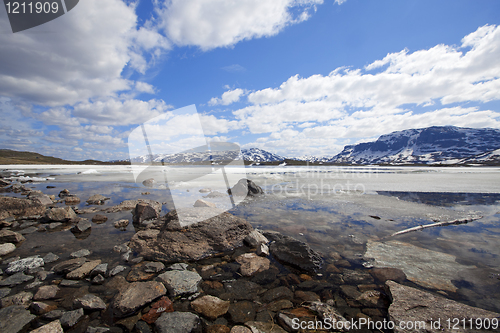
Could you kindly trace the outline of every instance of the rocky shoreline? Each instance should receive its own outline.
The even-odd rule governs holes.
[[[245,219],[223,212],[214,216],[210,202],[199,203],[192,209],[197,213],[209,212],[212,218],[185,226],[179,224],[176,210],[161,217],[162,203],[147,199],[127,200],[115,206],[106,206],[107,196],[93,195],[86,200],[87,206],[79,209],[74,205],[82,201],[78,196],[63,189],[57,197],[34,191],[21,184],[0,179],[1,191],[17,193],[18,197],[0,195],[0,332],[208,332],[212,333],[299,332],[351,331],[364,332],[472,332],[472,329],[457,330],[447,329],[445,320],[457,318],[498,320],[499,314],[461,304],[432,293],[409,287],[405,274],[398,268],[365,268],[335,252],[322,256],[304,242],[276,232],[255,230]],[[131,221],[136,231],[129,241],[110,245],[112,252],[105,258],[91,248],[83,248],[67,253],[46,253],[22,258],[16,255],[26,239],[37,233],[53,235],[69,229],[77,240],[87,238],[95,225],[109,223],[119,230],[126,228]],[[426,330],[401,329],[399,323],[417,320],[425,322]],[[254,196],[262,194],[257,185],[247,182]],[[346,327],[347,323],[356,325],[373,322],[373,327]],[[116,213],[131,211],[129,219],[118,218]],[[328,323],[344,323],[342,328],[328,329]],[[386,322],[394,323],[395,328],[374,326]],[[432,328],[438,318],[441,326]],[[326,327],[318,328],[319,321]]]

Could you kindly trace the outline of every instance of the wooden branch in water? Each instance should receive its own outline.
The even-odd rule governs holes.
[[[427,228],[438,227],[453,225],[466,224],[475,220],[481,219],[484,216],[477,216],[469,218],[460,220],[438,222],[426,225],[422,225],[415,227],[409,228],[392,234],[390,237],[397,236],[403,234],[409,233],[410,232],[422,230]]]

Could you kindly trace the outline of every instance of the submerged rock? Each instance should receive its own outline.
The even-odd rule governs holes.
[[[253,229],[249,223],[243,219],[225,212],[201,222],[194,223],[186,227],[182,227],[177,216],[177,212],[174,209],[161,219],[157,227],[161,227],[161,230],[153,229],[149,229],[137,232],[131,239],[129,246],[136,251],[147,260],[169,262],[176,262],[186,260],[198,260],[220,252],[231,250],[243,245],[243,240]],[[193,210],[208,210],[208,214],[211,215],[214,208],[190,208]]]
[[[118,295],[113,299],[112,305],[115,314],[119,317],[123,317],[133,313],[141,307],[157,298],[166,295],[167,290],[161,282],[153,281],[146,282],[135,282],[128,285],[127,289],[120,291]]]
[[[75,325],[84,315],[84,310],[82,308],[75,310],[66,312],[61,316],[60,321],[63,328],[67,329]]]
[[[285,236],[276,232],[266,232],[264,235],[271,240],[270,251],[274,258],[281,262],[298,268],[306,271],[313,272],[321,268],[322,263],[322,259],[321,255],[312,249],[307,244],[289,236]]]
[[[198,286],[202,279],[198,273],[186,270],[178,271],[180,270],[172,270],[159,275],[158,277],[165,285],[169,292],[170,296],[175,297],[180,295],[191,294],[198,292]]]
[[[104,201],[111,199],[109,198],[99,194],[95,194],[97,195],[93,195],[85,202],[89,205],[102,205],[106,202]]]
[[[0,243],[17,243],[21,242],[25,240],[25,237],[23,236],[19,233],[9,230],[2,229],[1,231],[0,229]]]
[[[181,333],[202,333],[202,327],[200,318],[196,315],[192,313],[188,312],[171,312],[169,313],[164,313],[156,320],[155,324],[156,332],[161,333],[172,333],[176,332]]]
[[[0,220],[5,219],[9,217],[22,217],[29,216],[40,215],[44,214],[46,209],[45,205],[41,203],[37,200],[33,200],[22,198],[8,197],[0,196]]]
[[[477,318],[483,323],[489,319],[498,318],[500,314],[467,305],[439,296],[394,282],[389,280],[386,284],[392,296],[393,301],[389,308],[389,319],[394,322],[394,329],[395,333],[405,333],[409,331],[400,328],[399,324],[403,322],[409,323],[418,320],[419,325],[423,329],[416,329],[411,332],[420,332],[439,333],[437,332],[461,333],[470,332],[481,328],[477,326],[467,326],[471,318],[471,324],[475,325]],[[453,323],[459,322],[458,329],[453,329]],[[461,326],[463,320],[465,320],[466,327]],[[448,326],[447,320],[451,321],[451,327]],[[440,326],[436,324],[439,320]],[[430,324],[433,323],[435,327]]]
[[[367,248],[364,258],[374,258],[374,267],[388,267],[397,268],[403,271],[409,280],[426,288],[434,289],[447,290],[454,292],[458,289],[452,282],[457,276],[457,272],[467,269],[474,268],[476,266],[467,266],[460,264],[455,261],[456,257],[452,255],[429,250],[415,246],[411,244],[398,241],[376,242],[367,242]]]
[[[19,272],[12,275],[5,279],[1,280],[0,281],[0,286],[7,286],[12,287],[31,280],[35,277],[30,275],[25,275],[23,272]]]
[[[195,300],[191,302],[191,307],[197,312],[213,320],[220,316],[224,315],[228,311],[230,302],[229,301],[225,301],[217,297],[209,295],[206,295]]]
[[[82,308],[85,310],[93,311],[98,310],[102,310],[106,309],[106,305],[103,300],[99,297],[91,294],[87,294],[83,296],[78,298],[73,301],[73,308]]]

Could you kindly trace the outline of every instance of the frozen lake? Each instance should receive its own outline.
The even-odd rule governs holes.
[[[448,167],[294,167],[226,167],[223,175],[221,169],[195,166],[180,167],[85,166],[35,165],[0,166],[4,176],[21,181],[34,181],[25,185],[55,196],[65,187],[83,200],[77,207],[86,208],[85,200],[93,194],[101,194],[111,198],[103,208],[117,204],[126,199],[148,198],[164,203],[164,212],[174,207],[191,205],[208,193],[200,193],[199,189],[208,189],[225,194],[227,189],[225,178],[232,187],[239,179],[247,177],[263,188],[266,194],[262,197],[247,199],[234,207],[227,195],[207,199],[237,215],[245,217],[255,228],[278,231],[306,242],[329,259],[339,255],[356,267],[395,267],[405,271],[409,281],[420,288],[437,291],[451,298],[493,311],[500,312],[500,168],[490,167],[464,168]],[[54,245],[46,234],[28,235],[24,248],[27,254],[34,247],[41,252],[60,252],[90,246],[103,253],[109,251],[108,247],[129,240],[135,230],[131,224],[125,231],[118,231],[108,224],[94,226],[90,237],[77,241],[69,232],[59,236],[64,246]],[[469,223],[432,228],[391,237],[394,232],[421,225],[459,220]],[[153,178],[157,181],[152,187],[144,187],[142,180]],[[118,218],[131,218],[130,212],[123,212]]]

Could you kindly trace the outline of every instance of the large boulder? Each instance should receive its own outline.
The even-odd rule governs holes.
[[[271,255],[279,261],[306,271],[313,272],[321,268],[322,262],[322,258],[320,254],[312,249],[307,244],[289,236],[286,236],[276,232],[264,232],[265,237],[272,241],[270,247]]]
[[[41,215],[45,213],[46,207],[40,201],[21,198],[7,197],[2,196],[0,199],[0,219],[5,219],[9,217],[21,217],[30,216]]]
[[[146,221],[155,219],[160,217],[162,206],[162,204],[158,202],[150,200],[146,200],[148,201],[144,201],[137,203],[137,204],[132,212],[133,216],[133,224],[141,224]]]
[[[494,318],[498,318],[500,314],[467,305],[433,294],[410,287],[402,285],[388,279],[386,285],[392,297],[392,303],[389,308],[389,318],[394,324],[394,333],[404,333],[409,332],[402,324],[417,322],[418,326],[410,332],[425,332],[428,333],[447,332],[451,333],[479,332],[481,327],[475,325],[480,322],[482,325],[487,321],[491,323]],[[459,324],[454,329],[455,323]],[[465,327],[461,324],[465,323]]]
[[[261,187],[257,185],[251,180],[243,178],[238,181],[239,182],[232,187],[234,188],[229,189],[228,192],[230,194],[241,197],[252,196],[256,196],[264,194],[264,192]]]
[[[62,222],[66,222],[76,218],[77,216],[73,209],[70,207],[66,207],[62,208],[56,207],[58,208],[52,208],[48,210],[45,216],[45,220],[48,221]]]
[[[165,262],[169,263],[187,260],[198,260],[220,252],[232,250],[243,245],[243,239],[254,229],[246,220],[214,208],[202,207],[204,208],[185,208],[189,210],[204,212],[211,217],[201,222],[194,222],[185,226],[181,226],[176,210],[171,211],[148,229],[136,233],[131,240],[129,246],[148,260]],[[220,214],[216,215],[213,210]]]

